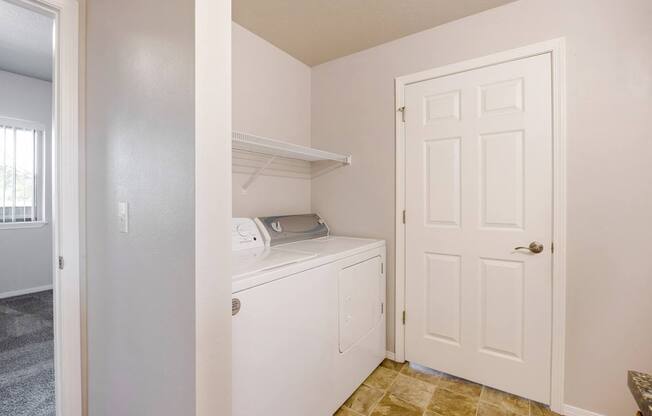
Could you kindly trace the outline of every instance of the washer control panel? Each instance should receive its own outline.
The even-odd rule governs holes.
[[[251,249],[253,248],[264,247],[264,242],[259,229],[252,218],[232,218],[232,250]]]
[[[329,236],[329,231],[328,227],[322,219],[316,214],[303,214],[301,215],[294,215],[263,217],[258,217],[256,220],[262,231],[270,246],[324,237]]]

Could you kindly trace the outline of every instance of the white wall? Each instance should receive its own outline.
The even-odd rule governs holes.
[[[232,79],[233,130],[309,146],[310,142],[310,72],[310,68],[276,47],[233,22]],[[249,217],[255,216],[305,213],[310,212],[310,180],[266,175],[259,177],[244,195],[240,188],[251,176],[234,170],[233,179],[233,215]],[[257,166],[265,161],[257,160]]]
[[[195,220],[195,2],[179,0],[86,0],[86,158],[88,350],[88,415],[93,416],[123,416],[150,415],[165,416],[196,415]],[[130,226],[128,234],[119,233],[117,201],[129,201]],[[221,354],[224,346],[217,342],[214,354]],[[225,292],[217,292],[216,299],[227,298]],[[218,399],[225,393],[215,392]]]
[[[394,77],[563,36],[567,38],[568,131],[568,291],[566,367],[566,403],[610,416],[634,414],[635,405],[626,387],[626,370],[633,369],[652,372],[652,333],[649,322],[652,311],[652,258],[648,244],[652,227],[652,139],[652,3],[648,0],[522,0],[315,67],[312,73],[312,146],[353,154],[353,166],[312,180],[312,208],[322,213],[334,232],[386,238],[392,263],[394,246],[394,116]],[[393,311],[393,264],[389,264],[389,311]],[[393,345],[394,317],[389,315],[388,332],[389,345]]]
[[[39,228],[0,229],[0,296],[9,292],[22,291],[52,285],[52,232],[51,223]],[[51,221],[51,135],[52,113],[52,83],[3,71],[0,71],[0,117],[18,118],[38,122],[46,126],[46,143],[45,154],[46,166],[45,175],[46,179],[45,196],[46,219]]]

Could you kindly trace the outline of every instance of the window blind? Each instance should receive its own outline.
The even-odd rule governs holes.
[[[38,205],[38,188],[40,137],[44,135],[42,131],[19,122],[13,123],[0,119],[0,223],[9,223],[32,222],[40,220]]]

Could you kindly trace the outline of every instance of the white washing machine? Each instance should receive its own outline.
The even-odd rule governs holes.
[[[377,240],[330,236],[328,228],[317,215],[233,219],[233,416],[331,416],[385,357],[386,345],[385,295],[386,291],[385,264],[385,241]]]

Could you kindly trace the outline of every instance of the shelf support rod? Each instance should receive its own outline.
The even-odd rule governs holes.
[[[246,193],[247,190],[255,181],[269,165],[275,161],[277,157],[275,154],[274,156],[270,157],[265,164],[255,171],[245,184],[242,185],[242,191]]]

